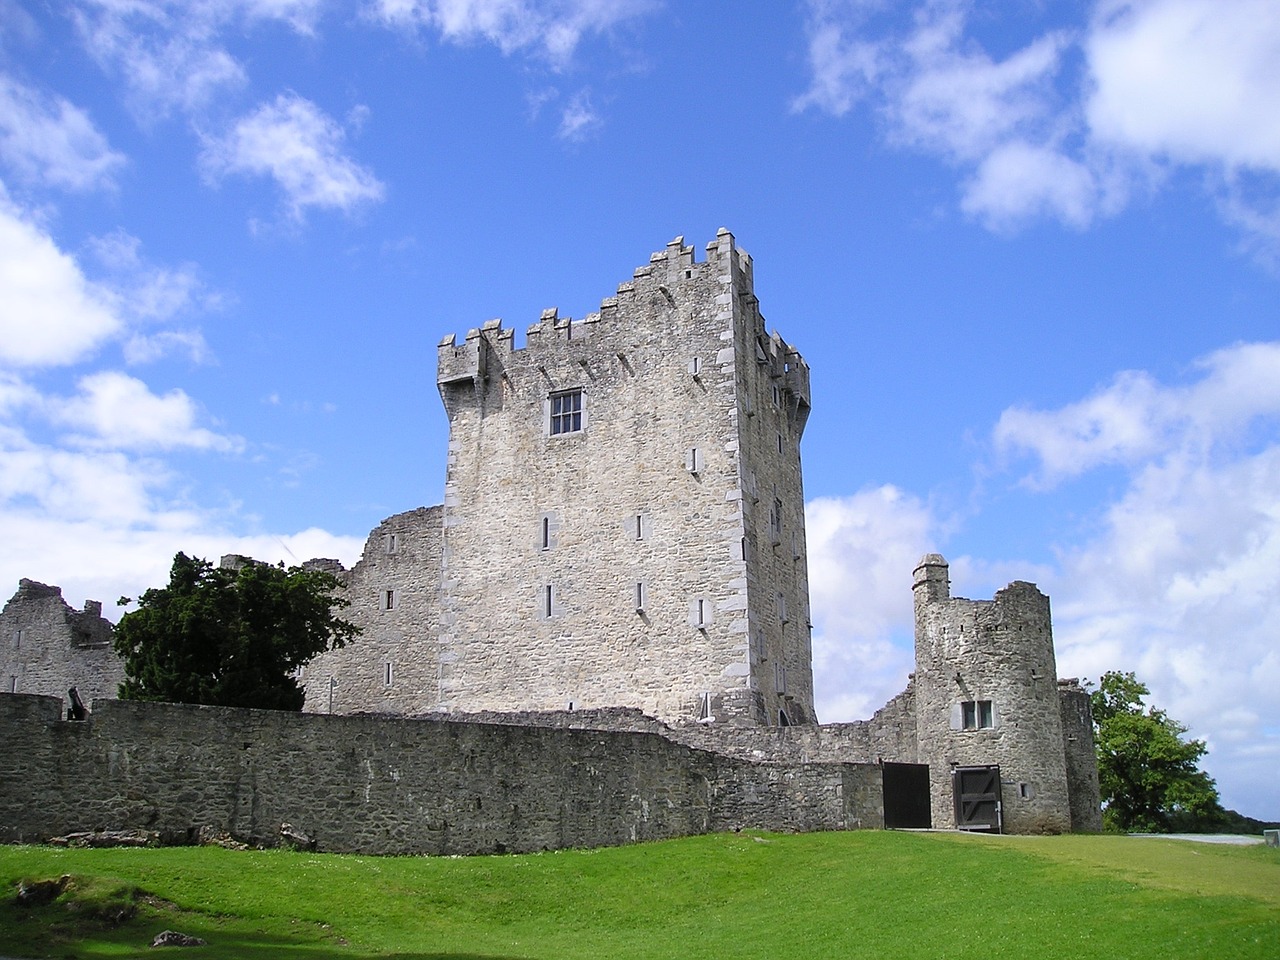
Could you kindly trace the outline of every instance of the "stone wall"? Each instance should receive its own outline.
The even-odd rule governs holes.
[[[0,696],[0,840],[33,841],[84,829],[148,829],[178,841],[203,828],[265,845],[277,844],[284,821],[313,838],[319,849],[334,852],[464,854],[608,845],[733,829],[816,830],[883,826],[883,805],[879,767],[844,763],[758,764],[696,750],[651,733],[368,716],[337,716],[117,701],[96,701],[90,721],[63,721],[57,698]]]
[[[411,715],[433,710],[439,702],[439,666],[437,638],[442,547],[442,507],[415,509],[389,517],[369,534],[360,560],[349,571],[335,570],[346,585],[345,594],[351,605],[341,615],[362,627],[363,633],[346,647],[321,654],[303,668],[302,682],[306,690],[305,711],[323,713],[378,712]]]
[[[813,720],[799,441],[808,407],[808,368],[780,338],[767,336],[754,294],[750,259],[723,230],[700,263],[678,237],[603,302],[600,311],[576,322],[549,309],[528,331],[525,348],[496,320],[439,344],[438,384],[450,423],[440,615],[440,709],[513,710],[632,705],[663,719],[714,717],[760,723]],[[570,400],[581,413],[562,431],[553,419],[552,406]]]
[[[22,579],[18,590],[0,612],[0,693],[38,693],[65,698],[68,690],[75,686],[84,702],[101,697],[114,697],[124,677],[123,663],[112,651],[113,625],[101,616],[101,602],[88,600],[83,611],[76,611],[64,601],[59,587]]]
[[[916,706],[919,762],[930,764],[934,827],[956,827],[951,778],[944,773],[958,766],[1000,766],[1004,830],[1015,833],[1066,832],[1072,825],[1064,741],[1062,704],[1059,699],[1049,601],[1033,584],[1017,581],[1002,589],[989,601],[950,597],[947,561],[933,553],[922,560],[915,575],[916,653]]]
[[[1059,680],[1059,689],[1072,830],[1080,832],[1100,832],[1102,828],[1099,773],[1091,705],[1088,693],[1080,687],[1077,678]]]

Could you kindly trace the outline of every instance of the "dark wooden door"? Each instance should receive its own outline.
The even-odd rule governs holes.
[[[961,830],[983,830],[997,833],[1001,832],[1002,823],[1000,770],[998,766],[956,767],[953,773],[953,784],[956,824]]]

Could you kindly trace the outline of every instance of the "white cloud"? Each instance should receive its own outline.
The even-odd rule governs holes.
[[[1229,805],[1264,816],[1262,787],[1280,756],[1280,702],[1273,696],[1280,673],[1274,626],[1280,619],[1280,595],[1275,588],[1280,553],[1280,342],[1225,347],[1195,363],[1196,380],[1171,387],[1138,370],[1122,373],[1108,388],[1054,411],[1006,410],[995,430],[996,447],[1030,452],[1036,459],[1035,481],[1046,487],[1105,464],[1123,470],[1127,479],[1120,495],[1101,515],[1098,533],[1082,544],[1062,550],[1058,571],[1044,577],[1053,595],[1060,672],[1094,677],[1109,669],[1133,670],[1152,688],[1152,700],[1209,742],[1208,770],[1219,778]]]
[[[0,73],[0,157],[22,180],[80,191],[112,185],[115,172],[126,163],[124,156],[112,149],[86,113],[64,98],[42,93]]]
[[[78,445],[119,450],[166,450],[180,448],[226,451],[241,449],[243,442],[238,438],[221,435],[197,425],[198,412],[195,404],[183,390],[175,389],[162,396],[156,395],[141,381],[119,372],[105,371],[84,376],[78,383],[79,395],[70,398],[47,401],[54,421],[78,431],[72,440]]]
[[[60,250],[50,237],[0,191],[0,364],[22,367],[61,365],[81,360],[122,330],[123,324],[112,303],[110,295],[87,279],[75,259]]]
[[[921,556],[933,549],[939,525],[927,504],[891,486],[884,486],[841,498],[818,498],[806,504],[806,528],[812,613],[815,698],[820,720],[827,722],[866,718],[905,686],[908,673],[913,669],[912,571]]]
[[[538,50],[554,67],[566,66],[585,35],[606,33],[622,23],[653,11],[659,5],[653,0],[373,0],[370,10],[376,19],[390,26],[435,29],[447,41],[457,43],[484,42],[493,44],[505,53],[531,48]]]
[[[843,116],[868,92],[882,70],[880,45],[876,42],[863,40],[853,35],[864,23],[866,16],[876,4],[872,2],[841,4],[826,0],[811,0],[807,26],[808,40],[808,55],[812,78],[809,90],[792,100],[792,110],[801,111],[813,107],[836,116]]]
[[[324,5],[322,0],[116,0],[79,0],[72,13],[87,50],[108,70],[118,73],[124,80],[135,108],[146,116],[167,114],[175,109],[190,112],[200,110],[226,89],[242,86],[246,79],[244,67],[220,42],[220,35],[231,29],[248,29],[263,21],[282,21],[301,34],[311,34]]]
[[[1280,416],[1280,343],[1258,343],[1225,348],[1198,361],[1194,367],[1204,375],[1196,383],[1172,388],[1160,385],[1142,371],[1121,372],[1110,385],[1077,402],[1054,411],[1038,411],[1016,406],[1003,412],[993,434],[996,447],[1001,453],[1030,452],[1038,461],[1038,470],[1027,479],[1038,486],[1050,486],[1103,464],[1131,465],[1180,450],[1207,455],[1217,443],[1233,439],[1255,418]]]
[[[1280,18],[1273,0],[1115,0],[1101,5],[1085,45],[1093,87],[1087,99],[1087,114],[1093,137],[1119,148],[1195,164],[1206,163],[1280,171]]]
[[[1247,248],[1261,259],[1280,264],[1280,21],[1272,0],[1099,0],[1077,27],[1047,29],[1001,60],[993,57],[975,40],[969,24],[973,4],[961,0],[916,2],[911,26],[883,25],[868,18],[869,3],[811,0],[808,28],[811,85],[794,105],[843,115],[857,99],[872,99],[885,119],[888,140],[939,156],[961,169],[961,208],[993,229],[1006,230],[1044,216],[1080,229],[1123,208],[1131,195],[1161,183],[1164,170],[1178,166],[1199,168],[1224,217],[1244,231]],[[1249,191],[1239,186],[1246,173],[1253,175]]]
[[[563,111],[558,135],[562,139],[573,141],[580,141],[586,138],[600,126],[602,121],[591,102],[589,91],[584,90],[578,92],[570,101]]]
[[[271,176],[284,191],[292,218],[301,219],[309,206],[350,211],[361,204],[381,200],[385,189],[373,174],[342,153],[343,129],[313,103],[294,94],[283,94],[236,122],[224,137],[207,141],[202,160],[211,175],[238,173]]]
[[[965,185],[961,206],[964,211],[984,221],[995,230],[1009,230],[1041,215],[1055,217],[1074,227],[1087,227],[1093,219],[1099,206],[1099,189],[1093,173],[1086,165],[1072,159],[1052,148],[1014,140],[995,147],[982,158],[974,175]]]

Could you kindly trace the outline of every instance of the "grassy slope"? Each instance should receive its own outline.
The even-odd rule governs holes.
[[[211,941],[198,958],[247,957],[548,958],[732,956],[737,960],[780,957],[969,958],[977,956],[1131,960],[1217,957],[1268,960],[1280,957],[1280,856],[1275,849],[1224,847],[1118,837],[1007,838],[860,832],[785,836],[722,835],[605,850],[464,859],[342,857],[274,851],[238,853],[215,849],[69,851],[34,847],[0,848],[0,888],[22,876],[53,877],[63,874],[119,879],[179,905],[180,912],[143,905],[139,918],[116,931],[60,941],[50,935],[50,918],[67,915],[60,904],[38,912],[0,906],[0,955],[98,957],[140,955],[154,933],[169,926]]]

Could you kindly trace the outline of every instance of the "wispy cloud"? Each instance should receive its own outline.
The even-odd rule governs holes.
[[[1132,195],[1156,188],[1169,167],[1199,167],[1226,217],[1244,230],[1256,253],[1280,257],[1280,24],[1270,0],[1097,0],[1091,15],[1072,28],[1050,28],[1001,59],[988,54],[969,29],[973,4],[964,0],[931,0],[913,5],[910,25],[873,19],[874,2],[811,0],[808,27],[811,82],[794,106],[842,115],[861,99],[871,102],[883,117],[890,142],[938,155],[961,171],[961,209],[994,229],[1011,230],[1035,218],[1050,217],[1080,229],[1125,207]],[[1238,187],[1244,175],[1252,176],[1250,191]]]
[[[207,139],[202,159],[206,172],[213,178],[235,173],[271,177],[283,192],[290,217],[302,221],[308,208],[327,208],[349,212],[366,203],[381,201],[385,186],[367,169],[343,154],[345,134],[341,126],[310,101],[291,93],[283,94],[238,120],[223,137]]]
[[[224,90],[241,86],[246,82],[246,67],[226,48],[221,36],[231,28],[246,29],[265,21],[287,22],[297,33],[310,34],[325,4],[323,0],[157,0],[78,0],[73,7],[73,16],[86,48],[106,70],[122,78],[134,109],[145,118],[165,116],[176,109],[188,113],[202,109]]]
[[[125,157],[112,149],[86,113],[65,99],[22,84],[0,73],[0,159],[20,180],[76,191],[83,191],[112,186],[115,174],[125,163]]]
[[[448,43],[488,42],[507,53],[528,49],[535,50],[555,68],[564,68],[585,36],[606,33],[622,23],[652,12],[661,5],[655,0],[481,0],[374,0],[370,8],[371,16],[389,26],[413,29],[426,27],[437,31]]]

